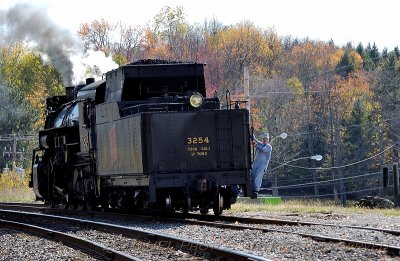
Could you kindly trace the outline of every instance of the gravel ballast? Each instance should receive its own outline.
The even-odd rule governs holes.
[[[97,260],[97,259],[84,253],[79,250],[74,249],[63,244],[17,231],[4,228],[0,228],[0,260],[72,260]]]
[[[217,228],[204,225],[190,225],[183,223],[169,223],[147,219],[107,218],[83,218],[131,227],[147,231],[165,234],[194,240],[206,244],[215,245],[226,248],[233,249],[274,260],[400,260],[398,257],[388,256],[383,250],[369,249],[365,247],[353,247],[340,243],[320,242],[312,239],[290,234],[275,232],[264,232],[250,229],[238,230]],[[71,227],[63,225],[60,229],[66,232],[86,238],[104,245],[147,260],[197,260],[205,259],[209,257],[196,257],[176,249],[158,246],[151,243],[139,241],[123,236],[102,231],[98,231],[83,227]],[[253,225],[261,227],[283,230],[361,240],[398,246],[400,245],[399,237],[384,233],[373,231],[344,228],[317,226],[287,226],[265,225]],[[319,217],[315,214],[309,215],[295,216],[284,213],[263,213],[241,213],[240,216],[249,216],[261,218],[281,218],[304,221],[315,221],[325,223],[331,223],[338,222],[338,224],[357,225],[377,224],[387,222],[398,222],[395,217],[387,217],[387,221],[382,216],[365,215],[362,222],[358,222],[357,218],[361,219],[361,216],[354,217],[347,215],[330,216],[323,214]],[[394,229],[399,223],[392,224],[382,227]],[[55,229],[51,223],[47,222],[48,227]],[[342,222],[338,218],[346,219],[348,223]]]

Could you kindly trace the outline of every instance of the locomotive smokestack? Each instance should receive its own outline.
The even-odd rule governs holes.
[[[75,97],[74,92],[75,87],[73,86],[68,86],[66,87],[65,88],[66,98],[67,102],[74,100]]]
[[[95,78],[86,78],[86,85],[88,85],[95,82]]]

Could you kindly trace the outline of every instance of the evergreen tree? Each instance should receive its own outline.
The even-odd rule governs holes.
[[[368,49],[372,48],[370,46],[369,44],[366,50],[360,42],[356,49],[357,53],[359,53],[363,60],[363,65],[364,69],[368,70],[372,70],[376,67],[375,66],[369,54]]]
[[[369,55],[375,65],[376,66],[379,62],[379,60],[380,56],[379,51],[375,43],[374,43],[372,47],[369,51]]]
[[[340,61],[336,67],[337,71],[337,75],[338,74],[343,77],[347,77],[350,73],[356,70],[356,65],[355,58],[350,49],[347,49],[342,56]]]
[[[382,58],[384,59],[388,57],[388,49],[386,48],[384,48],[382,52]]]
[[[368,170],[369,162],[363,161],[362,160],[366,159],[373,148],[372,143],[373,145],[372,133],[373,127],[370,123],[370,113],[363,98],[358,98],[353,107],[350,118],[346,122],[347,127],[344,134],[343,144],[344,152],[344,163],[348,164],[353,163],[358,163],[353,166],[345,169],[346,176],[356,176],[364,173]],[[345,181],[346,188],[353,190],[365,189],[367,185],[366,180],[356,179]]]
[[[369,122],[370,113],[367,108],[365,102],[362,97],[356,100],[349,120],[346,121],[348,127],[345,132],[344,145],[345,149],[345,157],[346,161],[351,162],[355,162],[360,160],[364,158],[368,155],[370,144],[371,130]]]
[[[396,52],[390,52],[387,57],[387,58],[383,64],[383,69],[391,71],[395,72],[394,71],[396,70],[398,63],[398,59],[395,53]]]
[[[364,56],[365,52],[363,45],[360,43],[359,43],[356,48],[356,50],[360,55],[362,57]]]
[[[400,51],[397,45],[394,49],[394,52],[397,58],[399,58],[400,56]]]

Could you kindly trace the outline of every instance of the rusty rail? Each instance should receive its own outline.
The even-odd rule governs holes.
[[[15,215],[21,215],[27,217],[38,217],[51,219],[60,222],[66,222],[81,226],[89,226],[95,229],[100,229],[117,233],[123,234],[123,235],[151,242],[161,247],[172,247],[178,250],[190,253],[194,252],[196,253],[210,255],[210,254],[230,260],[268,260],[262,257],[235,250],[228,249],[223,247],[210,244],[201,243],[196,241],[158,233],[116,225],[106,223],[66,217],[44,214],[24,212],[9,210],[0,210],[0,213],[15,217]]]
[[[76,249],[80,249],[84,251],[107,260],[128,261],[138,261],[142,259],[140,259],[112,249],[106,247],[100,244],[78,237],[64,233],[49,229],[24,223],[11,221],[0,219],[0,226],[8,228],[12,230],[17,230],[27,232],[56,241],[62,242]]]

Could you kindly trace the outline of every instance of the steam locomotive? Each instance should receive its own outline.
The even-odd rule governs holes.
[[[242,187],[246,193],[248,189],[251,163],[250,148],[249,113],[246,109],[221,106],[220,100],[216,97],[206,97],[204,74],[204,64],[189,62],[176,62],[156,60],[141,60],[108,72],[103,80],[87,79],[86,84],[66,88],[66,95],[49,97],[46,100],[46,118],[44,129],[39,132],[39,145],[33,152],[30,185],[33,189],[38,200],[44,200],[45,204],[76,209],[90,209],[94,207],[138,210],[139,211],[171,211],[181,210],[185,212],[199,209],[202,214],[206,214],[212,208],[215,215],[220,215],[224,209],[229,209],[237,196],[235,192],[236,186]]]

